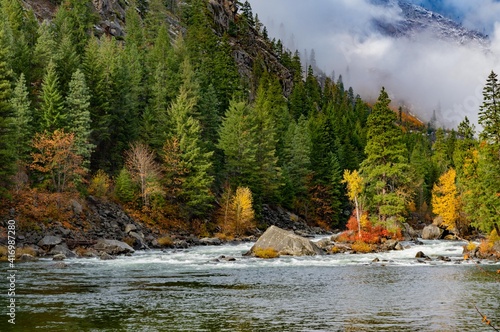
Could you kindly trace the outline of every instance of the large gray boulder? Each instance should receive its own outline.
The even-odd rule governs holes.
[[[443,230],[437,226],[432,224],[431,225],[425,226],[423,230],[422,231],[422,239],[431,240],[440,239],[443,233]]]
[[[45,249],[51,248],[62,243],[62,239],[61,238],[57,236],[47,235],[39,241],[37,245]]]
[[[315,244],[308,239],[297,235],[290,231],[287,231],[275,226],[270,226],[260,237],[255,244],[250,250],[250,254],[254,254],[256,249],[273,249],[280,255],[300,256],[311,255],[321,255],[325,253]]]
[[[117,240],[101,239],[94,245],[94,249],[104,252],[110,255],[117,255],[122,254],[133,253],[134,251],[135,250],[126,243]]]

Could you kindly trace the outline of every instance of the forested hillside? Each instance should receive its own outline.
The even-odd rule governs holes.
[[[495,73],[490,74],[484,90],[485,101],[480,110],[481,133],[465,118],[457,130],[434,129],[433,124],[422,125],[404,110],[394,111],[384,88],[372,108],[338,78],[318,79],[312,67],[304,68],[298,52],[284,49],[281,42],[271,38],[247,2],[192,0],[181,2],[170,0],[130,1],[124,12],[123,34],[99,27],[103,19],[91,1],[65,0],[52,2],[57,8],[51,20],[42,21],[19,0],[1,0],[0,61],[0,149],[1,215],[16,217],[25,227],[61,222],[72,224],[67,202],[89,197],[120,202],[134,218],[164,230],[182,228],[198,234],[219,234],[223,236],[242,236],[265,222],[263,206],[281,206],[306,219],[311,225],[342,229],[351,215],[360,217],[348,224],[356,230],[371,229],[373,225],[395,234],[404,222],[424,223],[439,215],[445,228],[458,236],[468,236],[474,227],[488,234],[500,226],[500,89]]]

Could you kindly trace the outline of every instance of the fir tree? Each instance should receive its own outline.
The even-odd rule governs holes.
[[[218,146],[224,152],[226,174],[231,185],[236,187],[243,186],[249,186],[251,190],[255,185],[258,167],[256,160],[256,145],[254,139],[254,134],[256,131],[256,126],[250,119],[250,106],[244,102],[232,100],[230,105],[224,117],[220,128]]]
[[[10,178],[14,171],[14,160],[15,162],[13,147],[13,109],[10,102],[11,96],[10,70],[7,66],[7,55],[8,49],[4,48],[6,44],[4,42],[4,33],[3,29],[0,29],[0,54],[0,161],[0,195],[5,195],[5,190],[10,183]]]
[[[10,101],[12,105],[14,112],[15,142],[16,147],[15,148],[17,159],[25,160],[29,155],[31,148],[29,143],[34,134],[33,121],[33,114],[26,81],[24,75],[22,73],[17,81]]]
[[[383,87],[372,112],[368,118],[367,126],[368,132],[367,136],[368,140],[365,150],[366,158],[361,165],[361,174],[364,181],[368,207],[375,212],[380,220],[384,221],[391,217],[402,219],[405,211],[405,200],[407,192],[407,187],[411,180],[409,176],[410,168],[406,157],[407,151],[402,139],[402,130],[396,125],[397,115],[389,108],[390,100]]]
[[[489,142],[500,146],[500,88],[497,77],[497,74],[492,71],[488,77],[485,87],[483,89],[483,104],[480,108],[479,117],[479,123],[483,128],[480,137]]]
[[[47,67],[45,75],[42,84],[41,99],[40,110],[42,118],[42,129],[51,132],[57,129],[63,128],[65,125],[67,120],[67,116],[64,111],[64,105],[63,98],[59,89],[59,79],[56,71],[54,62],[50,61]]]
[[[180,194],[185,203],[186,209],[186,216],[189,218],[202,216],[210,207],[213,197],[210,189],[214,178],[210,175],[212,166],[211,159],[213,152],[208,152],[204,150],[201,140],[201,129],[199,121],[192,115],[195,104],[195,100],[189,97],[188,92],[183,87],[174,103],[170,107],[168,112],[173,122],[172,134],[170,139],[175,139],[179,141],[179,150],[182,167],[185,173],[182,183],[182,190]]]
[[[86,84],[84,74],[79,69],[72,75],[72,79],[69,83],[69,92],[66,101],[68,123],[67,130],[75,134],[75,152],[83,158],[83,167],[88,168],[90,163],[90,158],[94,145],[90,143],[91,131],[91,120],[89,108],[90,106],[90,98],[89,91]]]

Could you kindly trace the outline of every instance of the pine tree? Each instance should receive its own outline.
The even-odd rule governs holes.
[[[75,147],[76,153],[82,157],[83,161],[83,166],[88,169],[90,162],[90,158],[94,145],[90,143],[91,133],[91,120],[89,108],[90,106],[90,97],[84,74],[79,69],[72,75],[72,79],[69,83],[69,92],[66,99],[67,117],[68,118],[67,127],[68,131],[75,133]]]
[[[483,128],[480,137],[488,142],[500,146],[500,88],[497,77],[497,74],[492,71],[488,77],[485,87],[483,89],[483,104],[480,108],[479,115],[479,123]]]
[[[255,137],[254,141],[256,145],[256,161],[258,170],[256,187],[252,190],[256,197],[259,205],[259,199],[266,200],[275,200],[279,189],[281,185],[281,171],[278,166],[277,147],[278,142],[277,133],[275,125],[276,121],[273,115],[274,107],[279,104],[272,101],[274,95],[268,94],[266,90],[269,86],[267,83],[267,78],[264,76],[257,92],[255,105],[252,110],[250,119],[254,124],[256,130],[254,133]],[[282,93],[279,93],[280,98]]]
[[[401,129],[396,125],[397,115],[389,108],[390,100],[383,87],[372,112],[368,118],[367,126],[368,132],[367,136],[368,140],[365,150],[367,158],[362,162],[360,173],[364,180],[368,208],[375,213],[381,221],[385,221],[389,218],[394,217],[401,220],[405,211],[405,200],[408,193],[407,187],[411,180],[409,176],[410,168],[406,158],[407,150],[403,142]]]
[[[26,160],[29,155],[31,148],[29,143],[33,136],[34,131],[33,124],[33,114],[26,81],[24,75],[22,72],[17,82],[10,101],[14,110],[15,144],[16,145],[15,150],[17,158],[21,160]]]
[[[4,48],[6,44],[4,42],[4,33],[3,29],[0,29],[0,54],[0,161],[0,196],[4,195],[6,189],[10,183],[10,178],[14,171],[14,163],[15,159],[14,155],[13,140],[13,109],[10,102],[12,92],[9,73],[10,71],[7,65],[7,55],[8,49]]]
[[[308,185],[311,175],[311,163],[310,158],[312,145],[309,131],[307,127],[307,120],[302,115],[297,123],[291,122],[287,133],[285,137],[285,142],[283,162],[283,174],[286,185],[282,191],[282,197],[288,197],[289,204],[294,199],[306,199],[308,190]]]
[[[466,116],[465,119],[459,124],[458,129],[458,138],[454,152],[453,156],[453,160],[456,167],[457,177],[459,183],[462,178],[464,170],[463,169],[466,160],[471,158],[472,151],[476,144],[475,135],[475,127],[469,120]]]
[[[114,194],[120,201],[125,203],[133,201],[135,195],[136,187],[133,183],[132,178],[129,172],[126,168],[122,168],[117,177],[115,185]]]
[[[236,187],[241,186],[247,186],[254,189],[258,170],[258,166],[256,160],[256,151],[257,147],[253,137],[256,131],[256,127],[250,119],[250,106],[244,102],[232,100],[220,127],[218,147],[223,151],[225,160],[225,171],[231,185]]]
[[[41,100],[40,109],[42,120],[41,129],[51,132],[57,129],[62,129],[65,125],[68,117],[64,111],[64,105],[63,98],[59,89],[59,79],[57,75],[54,62],[50,61],[47,67],[45,75],[42,83]]]
[[[185,175],[182,181],[182,191],[180,194],[185,203],[186,209],[186,216],[189,218],[202,216],[210,207],[213,197],[211,191],[211,187],[214,177],[210,175],[212,166],[212,151],[208,152],[204,150],[201,140],[201,129],[199,121],[193,116],[193,112],[196,100],[189,97],[189,94],[183,86],[177,98],[168,111],[173,123],[172,133],[169,139],[175,139],[179,141],[179,148],[180,158]]]
[[[57,44],[55,40],[54,35],[49,22],[44,20],[39,26],[37,33],[38,37],[35,45],[33,58],[34,64],[34,72],[32,75],[35,81],[40,81],[42,80],[49,62],[54,59],[57,48]]]
[[[432,148],[433,151],[432,160],[437,171],[438,175],[443,174],[451,166],[451,159],[448,154],[447,143],[447,138],[445,137],[445,133],[442,128],[438,128],[436,132],[436,138]]]

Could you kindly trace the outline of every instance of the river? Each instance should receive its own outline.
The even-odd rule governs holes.
[[[472,262],[461,262],[462,242],[424,241],[424,245],[414,245],[402,251],[358,255],[350,254],[296,258],[286,257],[270,260],[242,257],[252,244],[196,247],[184,250],[146,251],[108,261],[93,259],[68,259],[66,268],[55,268],[53,261],[44,259],[31,263],[17,263],[16,298],[16,325],[9,324],[7,315],[0,316],[0,331],[228,331],[494,331],[485,325],[475,306],[500,326],[500,282],[496,273],[500,265],[486,262],[479,265]],[[419,250],[434,258],[441,254],[450,257],[450,262],[434,260],[424,264],[413,258]],[[5,280],[0,299],[2,309],[7,307],[7,282]],[[222,255],[235,257],[236,261],[212,261]],[[0,264],[1,276],[7,276],[7,264]],[[377,257],[381,262],[372,262]]]

